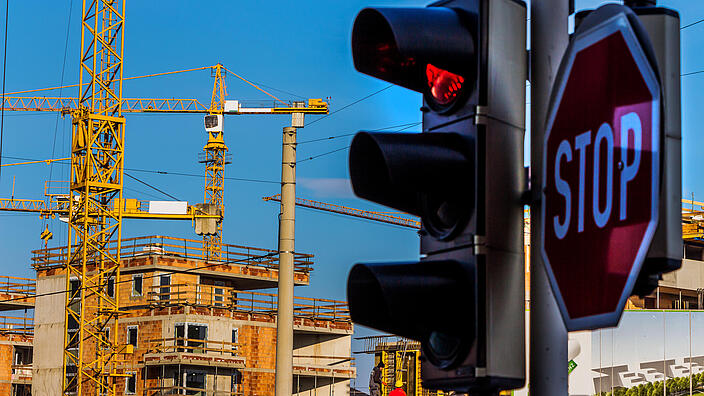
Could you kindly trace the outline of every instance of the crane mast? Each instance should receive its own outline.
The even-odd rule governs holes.
[[[112,206],[115,199],[122,201],[124,164],[124,136],[125,120],[121,112],[122,98],[124,24],[125,0],[83,0],[82,13],[78,108],[72,111],[72,134],[70,191],[77,204],[69,206],[68,258],[66,265],[66,296],[63,389],[63,394],[77,394],[112,395],[116,393],[114,363],[119,348],[117,340],[119,293],[109,294],[107,283],[112,278],[118,284],[120,277],[119,263],[122,219],[122,210],[113,211]],[[109,249],[110,242],[117,243],[117,249]]]
[[[223,131],[223,118],[226,93],[225,76],[222,65],[218,63],[213,67],[212,72],[215,79],[212,92],[211,103],[204,121],[208,139],[203,149],[205,155],[202,161],[205,165],[205,177],[204,200],[210,214],[217,214],[224,217],[224,169],[227,162],[226,156],[228,149],[224,142]],[[217,221],[215,232],[203,235],[203,243],[204,251],[208,259],[218,260],[222,258],[222,221]]]

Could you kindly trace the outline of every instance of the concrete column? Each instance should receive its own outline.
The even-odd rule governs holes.
[[[295,235],[295,204],[296,128],[292,127],[284,127],[283,132],[281,190],[281,211],[279,219],[279,257],[277,327],[275,396],[291,396],[293,384],[292,374],[293,344],[294,255]]]
[[[529,385],[531,395],[544,395],[559,396],[568,394],[567,332],[549,283],[541,255],[541,217],[542,155],[545,123],[550,93],[561,59],[568,44],[568,0],[532,0],[531,5],[531,88],[531,180],[532,200],[531,209],[530,298],[530,362]]]

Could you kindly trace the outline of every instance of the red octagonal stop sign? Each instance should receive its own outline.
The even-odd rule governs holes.
[[[552,106],[549,112],[543,150],[542,253],[550,280],[568,330],[576,330],[617,325],[627,299],[631,292],[645,257],[657,225],[660,153],[660,90],[658,80],[625,14],[621,12],[592,25],[589,29],[578,31],[563,60],[560,77],[555,83]]]

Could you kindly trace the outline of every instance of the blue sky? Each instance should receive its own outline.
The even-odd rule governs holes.
[[[282,1],[260,2],[224,1],[198,2],[179,0],[167,2],[127,1],[124,76],[133,76],[212,65],[218,62],[253,81],[308,98],[332,97],[332,112],[389,85],[355,71],[351,60],[350,35],[355,14],[366,5],[425,5],[426,1]],[[229,116],[225,122],[225,136],[233,161],[226,170],[226,176],[270,181],[274,183],[227,181],[225,190],[226,214],[223,239],[229,243],[268,248],[276,247],[278,205],[261,201],[261,197],[279,193],[282,128],[290,122],[289,116]],[[407,229],[297,207],[296,250],[317,255],[310,286],[296,289],[296,295],[344,300],[347,271],[357,261],[412,260],[418,258],[417,234]],[[10,1],[7,50],[6,92],[61,85],[76,83],[78,76],[80,1],[29,2]],[[201,115],[128,115],[126,130],[126,168],[202,174],[203,169],[196,159],[206,141]],[[298,131],[299,142],[420,121],[421,95],[395,86]],[[3,163],[19,162],[11,157],[45,159],[67,156],[70,139],[70,121],[49,113],[5,113]],[[298,164],[298,196],[363,208],[387,210],[355,198],[345,186],[348,177],[346,149]],[[698,109],[704,87],[704,74],[683,77],[683,194],[704,200],[704,182],[698,179],[699,169],[698,147],[702,147],[704,136],[699,131],[704,113]],[[0,274],[33,277],[30,265],[31,250],[43,247],[39,237],[43,222],[34,215],[0,214]],[[125,82],[123,97],[194,97],[207,104],[213,83],[208,70],[172,76]],[[45,179],[67,180],[68,167],[43,165],[3,168],[0,180],[0,196],[9,198],[15,178],[15,198],[42,198]],[[189,203],[203,201],[203,177],[168,176],[130,170],[133,175]],[[703,23],[682,31],[682,73],[704,70]],[[189,223],[125,221],[123,231],[125,237],[160,234],[197,239]],[[298,147],[299,160],[348,146],[352,136],[303,144]],[[682,25],[704,18],[704,1],[672,0],[659,3],[680,10]],[[228,99],[267,99],[260,92],[228,76]],[[127,177],[125,184],[127,198],[169,199]],[[48,223],[55,236],[49,246],[66,244],[66,227],[56,219]],[[358,358],[360,387],[365,387],[370,360]],[[577,9],[592,8],[601,1],[577,1]],[[76,87],[63,91],[64,96],[77,96]],[[289,94],[271,91],[284,99],[296,99]],[[369,330],[359,329],[358,335],[369,335]],[[317,117],[307,117],[308,124]]]

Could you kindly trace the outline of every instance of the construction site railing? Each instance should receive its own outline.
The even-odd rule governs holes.
[[[242,392],[237,392],[213,390],[207,390],[200,388],[196,388],[176,386],[171,386],[167,387],[150,387],[145,390],[145,395],[150,396],[192,395],[201,396],[241,396],[245,394]]]
[[[6,316],[0,316],[0,334],[5,333],[32,335],[33,334],[34,326],[33,318],[25,316],[24,317]]]
[[[164,338],[162,339],[155,339],[147,341],[148,348],[147,353],[166,353],[181,352],[207,354],[227,355],[232,356],[238,356],[237,352],[239,345],[231,342],[184,338]]]
[[[164,305],[199,305],[226,308],[232,310],[254,313],[275,314],[277,310],[277,294],[237,290],[229,287],[209,285],[179,284],[173,284],[166,286],[150,286],[148,293],[148,300],[151,304]],[[294,297],[294,317],[301,318],[308,318],[321,320],[350,321],[349,309],[345,302],[325,299],[301,297]]]
[[[376,336],[358,337],[354,339],[364,342],[361,350],[354,353],[373,353],[380,350],[396,349],[403,349],[404,343],[407,350],[420,349],[421,345],[419,341],[414,340],[394,335],[382,335]],[[401,348],[397,347],[401,345]]]
[[[205,260],[207,251],[203,247],[203,241],[163,236],[147,236],[143,237],[129,238],[121,240],[120,258],[127,259],[155,255],[197,260]],[[229,244],[221,244],[221,251],[217,253],[223,259],[219,260],[225,265],[242,265],[278,269],[278,252],[274,250]],[[65,265],[67,257],[67,247],[54,247],[56,248],[42,249],[33,251],[32,264],[35,269],[45,269]],[[294,271],[307,273],[312,270],[313,254],[294,253]],[[113,256],[117,254],[117,241],[111,241],[108,249]]]
[[[351,356],[339,356],[317,355],[293,355],[293,364],[306,366],[307,365],[314,366],[312,365],[327,366],[334,368],[354,368],[355,358]],[[322,361],[322,363],[316,362],[314,361]]]
[[[0,276],[0,294],[6,293],[9,294],[18,294],[32,296],[36,294],[36,279],[25,278],[8,276]]]

